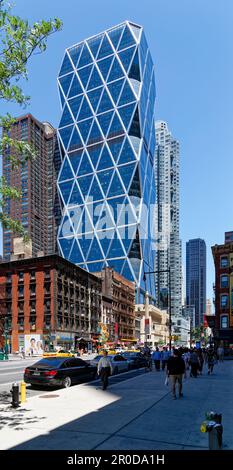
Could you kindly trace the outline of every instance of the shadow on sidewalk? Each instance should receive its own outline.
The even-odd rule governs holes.
[[[24,430],[26,425],[39,422],[40,421],[44,419],[46,419],[46,417],[40,417],[38,418],[37,416],[31,417],[32,416],[28,417],[26,415],[29,411],[29,410],[22,408],[13,408],[10,406],[4,407],[4,408],[0,406],[0,430],[5,430],[3,429],[8,427],[13,428],[17,431],[22,431]],[[9,413],[11,413],[10,417]]]

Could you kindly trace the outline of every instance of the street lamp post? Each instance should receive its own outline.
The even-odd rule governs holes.
[[[168,294],[169,317],[169,348],[171,352],[171,340],[172,326],[172,322],[171,303],[171,273],[170,266],[169,268],[165,270],[161,270],[144,272],[143,280],[146,282],[146,275],[149,274],[155,274],[168,273],[169,295]]]

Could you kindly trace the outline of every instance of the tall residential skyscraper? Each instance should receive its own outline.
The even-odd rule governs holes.
[[[155,203],[155,186],[154,169],[155,137],[154,120],[155,86],[153,63],[142,27],[127,21],[123,23],[67,49],[61,67],[58,80],[62,109],[62,115],[58,130],[62,159],[62,163],[58,181],[58,185],[64,209],[58,237],[58,242],[62,255],[69,260],[92,272],[96,272],[107,266],[113,267],[116,271],[131,281],[135,281],[142,300],[145,289],[155,299],[155,283],[152,275],[148,275],[146,283],[143,279],[144,273],[154,269],[154,256],[152,241],[150,210]]]
[[[181,314],[182,300],[182,251],[179,230],[179,158],[180,156],[179,143],[172,135],[168,128],[167,123],[162,121],[156,121],[155,125],[156,133],[156,149],[155,168],[157,196],[156,219],[155,224],[157,228],[158,236],[158,244],[156,256],[156,269],[159,273],[156,276],[156,289],[158,293],[157,300],[157,306],[162,308],[161,299],[163,292],[169,291],[169,284],[168,273],[162,273],[170,267],[171,273],[171,311],[172,315],[177,315]]]
[[[206,245],[204,240],[200,239],[191,239],[186,244],[186,302],[187,306],[195,306],[195,327],[199,326],[199,325],[204,323],[204,315],[206,312]]]
[[[32,255],[36,256],[39,251],[43,251],[45,255],[56,252],[56,235],[60,208],[57,194],[56,183],[57,172],[60,165],[60,156],[55,129],[47,122],[41,123],[30,114],[28,114],[17,119],[10,131],[9,136],[18,140],[26,141],[33,145],[36,151],[37,155],[35,159],[27,162],[19,168],[12,169],[12,166],[9,157],[11,150],[10,148],[4,150],[3,155],[3,175],[6,179],[8,185],[15,187],[21,191],[22,197],[20,200],[7,199],[5,209],[6,215],[16,220],[20,221],[32,240]],[[9,259],[13,249],[13,238],[18,235],[4,228],[3,233],[3,255],[4,259]]]

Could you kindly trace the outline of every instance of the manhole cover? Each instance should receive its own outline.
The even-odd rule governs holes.
[[[38,398],[56,398],[60,396],[58,395],[54,395],[48,394],[50,395],[43,395]]]

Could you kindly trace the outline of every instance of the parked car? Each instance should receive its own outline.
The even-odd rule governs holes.
[[[129,364],[130,368],[131,369],[143,367],[146,367],[148,363],[148,362],[144,355],[140,352],[133,352],[125,351],[122,355],[126,358]]]
[[[35,386],[40,386],[63,387],[67,388],[74,384],[93,379],[96,377],[97,369],[96,365],[92,365],[79,358],[68,357],[45,357],[31,366],[27,367],[24,372],[24,380],[25,382]]]
[[[109,353],[107,357],[110,359],[112,365],[113,371],[113,375],[115,375],[121,372],[124,372],[129,370],[130,366],[128,360],[121,354],[119,354],[111,355]],[[90,364],[94,365],[97,367],[98,367],[98,363],[101,358],[104,356],[100,355],[99,355],[94,358],[94,359],[90,361]]]

